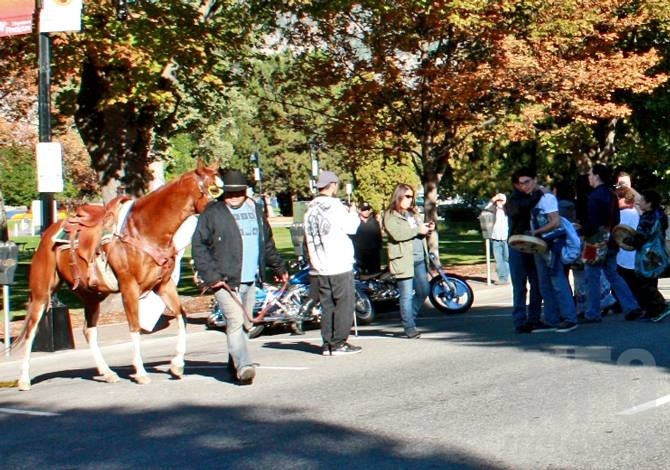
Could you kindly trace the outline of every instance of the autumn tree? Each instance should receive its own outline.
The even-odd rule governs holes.
[[[565,121],[613,120],[630,112],[630,107],[616,98],[619,90],[646,91],[654,88],[666,78],[648,73],[659,59],[654,48],[624,48],[623,39],[668,6],[658,2],[600,1],[548,2],[544,0],[481,2],[472,0],[427,2],[403,0],[356,2],[301,2],[292,16],[287,16],[284,34],[303,51],[304,66],[299,73],[309,78],[308,85],[319,91],[330,91],[339,83],[339,94],[333,96],[336,116],[330,129],[331,138],[365,150],[380,143],[389,150],[409,155],[426,188],[429,201],[435,201],[436,188],[443,177],[464,166],[474,138],[498,132],[513,140],[528,139],[547,118]]]

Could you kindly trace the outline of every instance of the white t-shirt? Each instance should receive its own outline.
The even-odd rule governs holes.
[[[323,196],[318,196],[309,203],[303,224],[305,232],[305,236],[310,262],[313,269],[318,275],[332,275],[341,274],[352,270],[354,262],[354,247],[350,235],[355,235],[360,222],[357,212],[351,213],[337,197]]]
[[[631,251],[620,249],[617,254],[616,260],[618,266],[627,269],[635,269],[635,262],[636,250]],[[634,208],[620,209],[620,223],[627,225],[635,229],[638,225],[640,217],[638,211]]]
[[[554,212],[558,213],[558,202],[555,196],[550,193],[545,193],[540,200],[532,210],[531,225],[534,231],[535,230],[545,225],[549,222],[548,214]]]
[[[509,232],[508,221],[508,216],[502,208],[496,208],[495,218],[495,222],[492,229],[491,238],[494,240],[507,240]]]

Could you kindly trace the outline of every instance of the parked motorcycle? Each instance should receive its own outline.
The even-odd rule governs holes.
[[[472,289],[464,279],[456,275],[446,273],[437,257],[430,253],[430,265],[437,274],[430,280],[429,298],[434,307],[443,312],[452,314],[465,312],[471,308],[474,300],[474,294]],[[357,284],[373,303],[394,302],[399,302],[399,292],[395,278],[389,271],[373,276],[357,276]]]
[[[254,324],[248,333],[250,338],[258,337],[267,326],[289,326],[293,332],[298,334],[302,333],[303,323],[316,323],[320,322],[321,310],[318,300],[310,298],[310,266],[300,257],[291,267],[298,270],[291,275],[285,286],[279,286],[267,283],[256,289],[256,297],[252,317],[256,318],[265,310],[265,314],[262,321]],[[357,289],[356,296],[356,310],[357,320],[362,323],[369,323],[375,315],[372,304],[365,294]],[[219,307],[218,303],[214,300],[211,313],[207,320],[207,328],[225,329],[226,323],[225,318]]]

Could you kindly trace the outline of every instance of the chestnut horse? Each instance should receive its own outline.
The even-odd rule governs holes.
[[[106,363],[97,342],[97,326],[100,302],[112,292],[120,292],[129,327],[134,351],[133,360],[135,381],[140,384],[150,383],[150,379],[144,367],[140,349],[139,297],[153,290],[177,317],[178,326],[177,353],[171,361],[170,373],[179,379],[183,375],[186,344],[185,315],[175,285],[170,276],[174,266],[175,252],[172,239],[174,234],[188,216],[203,212],[208,202],[221,193],[222,182],[218,176],[218,165],[208,167],[199,162],[197,169],[186,173],[168,184],[134,201],[124,221],[108,237],[105,243],[97,246],[97,252],[102,251],[117,282],[98,281],[95,275],[89,276],[90,260],[83,260],[80,252],[72,248],[70,243],[58,244],[58,237],[67,227],[67,221],[60,221],[48,227],[44,233],[32,260],[29,279],[30,294],[25,323],[16,345],[25,341],[25,352],[18,384],[20,390],[30,390],[29,360],[38,322],[49,305],[51,296],[62,280],[82,299],[86,322],[84,333],[93,355],[98,371],[106,382],[117,382],[119,378]],[[101,221],[92,228],[102,234]],[[97,208],[97,212],[105,212],[109,207],[105,209]]]

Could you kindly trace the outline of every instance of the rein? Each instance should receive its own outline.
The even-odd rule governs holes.
[[[255,318],[252,318],[235,291],[225,281],[221,281],[221,284],[224,289],[229,292],[233,300],[241,309],[245,318],[251,323],[261,323],[266,315],[270,307],[277,299],[281,297],[288,287],[288,280],[286,280],[276,294],[273,301],[267,303]],[[203,294],[208,289],[203,289]]]

